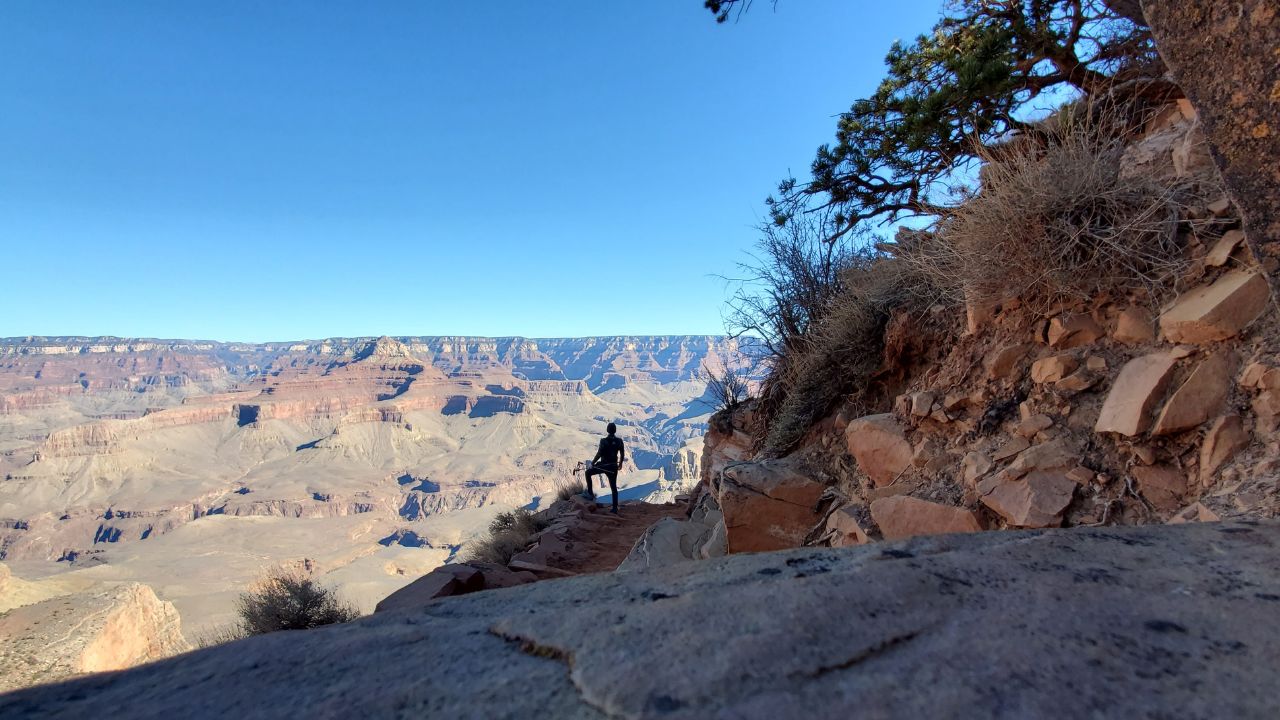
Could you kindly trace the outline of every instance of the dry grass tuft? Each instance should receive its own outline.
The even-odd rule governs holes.
[[[983,156],[982,189],[939,226],[938,232],[904,249],[903,257],[955,300],[995,301],[1017,296],[1033,307],[1046,308],[1064,302],[1092,299],[1102,292],[1144,290],[1154,294],[1173,286],[1189,264],[1178,230],[1189,206],[1197,201],[1194,184],[1182,179],[1144,175],[1120,177],[1121,161],[1128,140],[1114,130],[1118,123],[1106,113],[1073,106],[1043,125],[1039,141],[1013,141]]]
[[[467,559],[472,561],[489,562],[505,565],[510,562],[511,558],[528,547],[532,536],[548,526],[548,522],[523,507],[497,515],[490,523],[488,536],[472,541],[468,550]]]

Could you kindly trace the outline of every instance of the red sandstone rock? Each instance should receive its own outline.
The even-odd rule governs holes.
[[[890,484],[912,463],[913,451],[905,436],[903,429],[891,414],[869,415],[852,421],[846,431],[845,436],[848,449],[857,461],[859,466],[878,487]]]
[[[1025,344],[1006,347],[995,351],[986,358],[985,364],[989,379],[1001,379],[1011,376],[1025,357],[1033,347]]]
[[[1257,271],[1241,271],[1228,272],[1210,285],[1200,287],[1185,294],[1168,310],[1160,316],[1160,327],[1163,335],[1172,342],[1185,342],[1201,344],[1222,340],[1236,336],[1266,309],[1269,298],[1269,286],[1263,274]]]
[[[1249,444],[1249,434],[1244,428],[1240,417],[1236,415],[1229,415],[1218,418],[1210,427],[1201,446],[1199,458],[1199,479],[1204,486],[1211,485],[1216,471],[1238,452]]]
[[[944,505],[906,496],[877,499],[870,506],[871,518],[876,522],[886,540],[898,539],[921,535],[975,532],[983,530],[975,513],[965,509]]]
[[[1151,314],[1144,308],[1137,306],[1131,306],[1121,311],[1116,318],[1116,327],[1112,334],[1113,338],[1119,342],[1130,345],[1138,344],[1153,341],[1155,336]]]
[[[1040,383],[1056,382],[1066,377],[1079,366],[1079,361],[1074,357],[1068,354],[1060,354],[1038,360],[1031,365],[1031,377],[1033,382]]]
[[[1128,436],[1135,436],[1145,431],[1151,422],[1151,411],[1159,401],[1170,380],[1177,360],[1168,353],[1154,353],[1128,361],[1116,377],[1110,392],[1105,400],[1095,427],[1095,432],[1113,432]]]
[[[1074,315],[1057,317],[1050,321],[1046,337],[1049,345],[1054,348],[1067,349],[1091,344],[1104,335],[1104,329],[1089,315],[1078,314]]]
[[[856,507],[851,506],[844,506],[831,513],[827,523],[828,532],[835,532],[831,542],[831,547],[841,547],[865,544],[871,540],[860,523]]]
[[[735,466],[725,470],[718,498],[723,512],[727,538],[727,553],[775,550],[798,547],[820,518],[815,511],[826,486],[792,469],[784,459]]]
[[[1205,265],[1212,267],[1219,267],[1226,264],[1231,255],[1244,239],[1244,233],[1239,230],[1231,230],[1224,234],[1214,245],[1205,258]]]
[[[1061,471],[1051,470],[1045,471],[1037,470],[1020,480],[978,485],[982,503],[1000,515],[1011,527],[1030,528],[1056,527],[1061,525],[1063,513],[1072,500],[1076,484]]]
[[[1230,392],[1237,361],[1236,356],[1231,351],[1223,351],[1210,356],[1199,365],[1166,403],[1155,423],[1152,434],[1163,435],[1183,431],[1198,426],[1220,412]]]
[[[1171,512],[1179,508],[1182,496],[1187,492],[1187,477],[1180,471],[1169,466],[1155,465],[1134,467],[1131,471],[1141,493],[1158,511]]]

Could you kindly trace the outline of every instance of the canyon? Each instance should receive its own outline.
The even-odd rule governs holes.
[[[439,337],[359,338],[268,344],[83,337],[33,337],[0,339],[0,557],[16,579],[63,588],[52,593],[98,592],[127,583],[143,583],[180,613],[185,634],[193,639],[233,619],[235,598],[258,576],[274,566],[298,567],[319,576],[362,610],[450,558],[499,511],[518,506],[536,507],[590,457],[607,421],[617,422],[630,454],[620,480],[624,499],[669,496],[700,475],[701,438],[711,408],[701,374],[741,362],[735,340],[683,336],[558,339]]]

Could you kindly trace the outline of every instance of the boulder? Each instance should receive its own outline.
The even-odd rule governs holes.
[[[1239,270],[1226,273],[1210,285],[1200,287],[1185,294],[1159,318],[1161,331],[1170,342],[1205,344],[1234,337],[1261,315],[1268,305],[1269,291],[1267,280],[1260,272]]]
[[[922,535],[977,532],[983,529],[975,513],[965,509],[931,502],[907,496],[897,496],[877,500],[871,503],[870,513],[886,540],[899,539]]]
[[[1138,306],[1130,306],[1119,313],[1116,318],[1116,327],[1111,336],[1117,341],[1129,345],[1134,345],[1154,341],[1155,335],[1152,316],[1146,309]]]
[[[961,461],[961,477],[966,484],[972,486],[976,484],[977,480],[992,470],[994,466],[993,461],[984,454],[976,451],[967,453]]]
[[[1104,330],[1091,316],[1083,314],[1056,317],[1050,321],[1046,335],[1048,343],[1052,348],[1067,349],[1091,344],[1104,335]]]
[[[1183,472],[1173,467],[1160,465],[1134,467],[1131,471],[1139,491],[1153,507],[1162,512],[1172,512],[1181,507],[1181,498],[1187,492],[1188,480]]]
[[[1130,360],[1119,372],[1105,401],[1095,426],[1095,432],[1113,432],[1127,436],[1135,436],[1145,431],[1150,425],[1152,410],[1162,397],[1169,383],[1177,360],[1168,352],[1150,354]]]
[[[1156,435],[1164,435],[1184,431],[1200,425],[1218,414],[1225,404],[1232,387],[1235,370],[1238,361],[1234,353],[1229,351],[1222,351],[1212,355],[1200,363],[1183,384],[1174,392],[1158,416],[1152,432]]]
[[[723,513],[726,536],[726,551],[730,553],[762,551],[798,547],[820,518],[816,513],[817,504],[825,489],[824,485],[798,472],[784,459],[738,465],[724,470],[724,479],[718,499]]]
[[[984,362],[989,379],[1003,379],[1013,375],[1021,362],[1031,350],[1033,346],[1026,344],[1021,344],[1005,347],[997,350],[988,355]]]
[[[1080,365],[1078,359],[1068,354],[1060,354],[1040,359],[1034,362],[1031,367],[1031,377],[1033,382],[1038,383],[1056,382],[1066,377]]]
[[[865,544],[871,540],[862,525],[860,514],[863,509],[856,506],[846,505],[832,512],[827,521],[827,530],[832,536],[830,543],[832,547],[842,547]]]
[[[450,564],[439,567],[386,597],[377,604],[374,612],[384,612],[409,608],[419,608],[436,599],[470,593],[485,589],[484,574],[480,569],[466,564]]]
[[[845,433],[847,448],[860,467],[877,486],[889,485],[912,464],[913,450],[897,420],[890,413],[863,417],[851,422]]]
[[[981,502],[1001,516],[1011,527],[1026,528],[1060,527],[1065,511],[1072,499],[1077,484],[1059,470],[1036,470],[1018,480],[980,484]]]
[[[703,493],[695,504],[687,519],[664,518],[648,528],[634,544],[629,554],[617,568],[618,573],[669,566],[675,564],[724,556],[727,552],[724,516],[719,505],[710,493]]]
[[[1201,446],[1199,457],[1199,479],[1203,486],[1211,485],[1217,470],[1250,443],[1250,437],[1238,415],[1228,415],[1219,418],[1211,425]]]
[[[1231,230],[1226,233],[1216,242],[1205,258],[1205,265],[1212,267],[1219,267],[1225,265],[1234,251],[1244,241],[1244,233],[1239,230]]]
[[[1075,713],[1111,717],[1273,718],[1276,706],[1274,658],[1280,657],[1275,597],[1280,596],[1280,524],[1224,522],[934,536],[852,548],[817,548],[730,557],[638,573],[591,575],[448,599],[419,610],[385,613],[315,631],[268,634],[130,670],[0,695],[0,717],[131,718],[390,717],[420,715],[455,718],[533,717],[826,718],[871,713],[883,718],[1052,717]]]

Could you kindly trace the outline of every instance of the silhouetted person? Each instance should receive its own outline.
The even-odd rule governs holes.
[[[625,458],[625,450],[623,441],[616,436],[616,425],[610,421],[607,426],[607,436],[601,439],[597,452],[585,474],[588,495],[594,499],[592,480],[593,475],[603,474],[607,477],[612,495],[612,513],[617,514],[618,507],[617,474]]]

